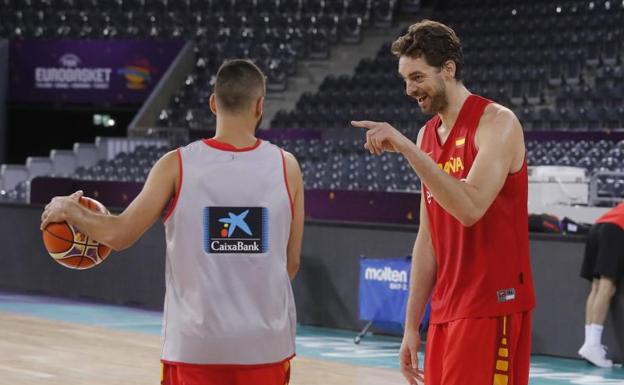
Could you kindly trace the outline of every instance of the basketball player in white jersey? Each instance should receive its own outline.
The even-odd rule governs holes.
[[[103,215],[88,210],[78,203],[81,191],[65,197],[55,197],[46,207],[42,217],[42,230],[50,223],[67,221],[98,241],[117,250],[128,248],[158,219],[171,202],[164,220],[166,233],[166,291],[163,322],[162,385],[283,385],[289,382],[290,360],[294,355],[296,318],[294,301],[290,280],[294,278],[299,266],[304,212],[302,175],[295,157],[270,143],[256,138],[255,132],[262,117],[266,78],[258,67],[246,60],[234,60],[224,64],[218,71],[214,93],[210,99],[210,108],[218,118],[215,138],[198,141],[166,154],[154,165],[141,192],[120,215]]]

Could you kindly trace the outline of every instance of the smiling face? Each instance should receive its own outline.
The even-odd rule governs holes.
[[[399,72],[406,83],[406,94],[416,99],[422,111],[427,114],[435,114],[444,111],[449,103],[449,94],[453,92],[453,87],[462,82],[463,54],[459,38],[451,28],[439,22],[428,20],[422,20],[410,26],[405,34],[397,38],[391,46],[391,51],[399,60]]]
[[[446,85],[444,77],[446,68],[435,67],[428,64],[426,60],[421,56],[416,58],[405,56],[401,56],[399,60],[399,72],[405,82],[406,90],[407,95],[417,100],[422,112],[426,114],[433,115],[440,112],[448,106],[448,102]]]

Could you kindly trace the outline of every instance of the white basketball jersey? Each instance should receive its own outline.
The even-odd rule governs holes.
[[[279,148],[265,141],[246,151],[231,151],[210,146],[211,141],[197,141],[178,150],[182,166],[179,191],[172,215],[166,219],[166,289],[163,324],[163,346],[162,359],[167,362],[202,364],[256,364],[275,363],[294,356],[296,317],[293,292],[287,271],[287,247],[292,217],[290,195],[287,188],[283,155]]]

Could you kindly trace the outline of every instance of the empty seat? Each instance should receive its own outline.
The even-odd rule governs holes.
[[[26,168],[28,171],[30,178],[41,176],[49,175],[53,173],[53,167],[52,160],[48,157],[27,157],[26,162]]]
[[[76,168],[76,155],[74,151],[68,150],[51,150],[50,153],[50,159],[52,162],[52,174],[59,176],[68,175],[74,172]]]
[[[95,165],[98,159],[97,150],[95,144],[91,143],[75,143],[73,147],[73,151],[75,155],[76,159],[76,166],[89,167]]]
[[[3,189],[7,191],[12,190],[16,187],[19,182],[27,180],[29,178],[29,174],[28,170],[25,165],[4,164],[0,166],[0,178],[2,179]]]

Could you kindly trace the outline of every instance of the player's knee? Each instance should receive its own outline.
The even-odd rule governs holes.
[[[616,287],[613,281],[612,281],[608,278],[601,277],[600,283],[598,288],[598,292],[602,295],[610,298],[614,296],[616,291]]]

